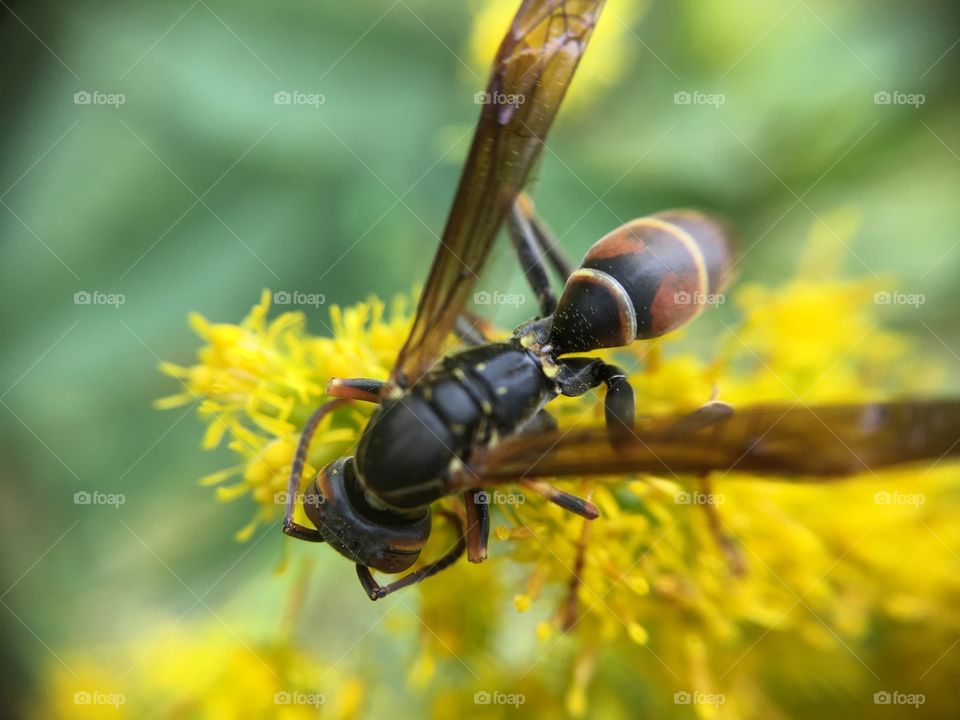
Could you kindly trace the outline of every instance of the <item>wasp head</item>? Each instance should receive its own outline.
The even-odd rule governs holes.
[[[396,573],[407,569],[416,561],[429,536],[431,524],[430,511],[427,507],[408,512],[378,508],[373,505],[358,481],[353,458],[348,457],[339,459],[323,468],[309,488],[304,499],[304,509],[307,516],[320,532],[324,540],[342,555],[355,562],[386,573]]]

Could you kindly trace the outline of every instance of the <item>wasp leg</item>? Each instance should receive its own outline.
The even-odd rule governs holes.
[[[558,489],[546,481],[530,479],[520,480],[520,485],[541,495],[549,501],[568,511],[590,520],[596,519],[599,515],[599,509],[591,501]]]
[[[487,550],[490,526],[490,510],[488,498],[486,491],[479,489],[470,489],[463,493],[466,512],[466,523],[465,536],[468,561],[472,563],[481,563],[487,558]]]
[[[635,439],[634,429],[635,423],[635,395],[625,372],[620,368],[598,359],[582,358],[569,358],[561,361],[557,381],[562,394],[568,396],[578,396],[601,384],[606,384],[607,391],[604,403],[605,422],[609,432],[611,443],[615,449],[621,448]]]
[[[708,501],[703,504],[707,518],[710,531],[712,536],[726,558],[730,571],[734,576],[741,577],[746,574],[747,568],[746,558],[729,533],[725,531],[716,503],[710,500],[715,497],[709,473],[703,473],[700,477],[701,488]]]
[[[574,565],[568,585],[567,593],[561,615],[561,629],[566,632],[572,629],[576,624],[578,619],[577,615],[579,602],[579,590],[582,583],[582,574],[584,570],[586,558],[586,551],[590,536],[591,523],[584,521],[577,544]]]
[[[324,404],[311,415],[304,427],[297,447],[288,483],[286,509],[282,528],[284,533],[301,540],[312,542],[325,542],[318,530],[304,526],[294,522],[293,517],[296,499],[299,492],[303,469],[311,440],[320,421],[330,412],[340,406],[346,404],[347,400],[339,399]]]
[[[601,380],[606,384],[607,390],[604,402],[605,423],[610,435],[610,440],[615,449],[631,442],[635,439],[634,429],[636,408],[635,401],[635,394],[623,370],[613,365],[605,365],[601,371]]]
[[[707,518],[709,530],[719,548],[725,556],[732,575],[741,576],[746,573],[747,565],[745,557],[730,535],[724,528],[717,505],[713,500],[716,496],[713,491],[709,473],[704,473],[699,476],[700,487],[708,502],[701,503]],[[668,431],[671,436],[680,437],[721,423],[733,416],[734,410],[732,406],[715,398],[716,390],[711,400],[689,414],[678,420]]]
[[[491,342],[492,330],[488,321],[477,315],[464,310],[458,317],[455,323],[453,331],[461,342],[470,346],[478,346],[487,344]]]
[[[556,295],[551,285],[544,263],[545,251],[542,247],[534,226],[535,221],[532,214],[532,205],[527,197],[515,201],[506,221],[510,237],[518,256],[523,273],[537,298],[541,317],[547,317],[553,314],[557,305]]]
[[[514,211],[525,217],[537,240],[540,248],[557,275],[561,283],[565,283],[575,269],[574,265],[567,259],[555,241],[551,233],[536,215],[532,199],[525,193],[520,193],[515,202]]]
[[[371,600],[376,601],[398,590],[418,583],[434,575],[450,566],[462,555],[466,547],[465,529],[462,521],[456,514],[444,512],[444,515],[459,527],[459,537],[457,543],[452,549],[435,561],[389,584],[381,586],[373,577],[368,567],[360,564],[356,565],[357,574],[361,584]]]
[[[713,399],[677,421],[668,431],[671,436],[680,436],[698,431],[729,419],[734,413],[733,407],[725,402]]]
[[[363,378],[347,379],[333,378],[327,384],[326,391],[329,396],[342,399],[363,401],[378,404],[380,400],[380,392],[385,383],[377,380]]]
[[[532,434],[557,431],[558,425],[556,418],[545,408],[538,412],[524,425],[517,431],[520,434]]]

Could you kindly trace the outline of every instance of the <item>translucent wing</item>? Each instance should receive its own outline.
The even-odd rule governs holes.
[[[444,231],[419,304],[412,330],[398,357],[392,379],[396,385],[406,388],[418,380],[433,364],[473,288],[506,213],[524,183],[540,151],[605,0],[524,0],[498,51],[473,141]]]
[[[634,442],[614,451],[605,428],[600,427],[511,438],[492,448],[476,451],[468,467],[455,482],[463,486],[554,476],[648,473],[671,477],[680,474],[732,471],[809,480],[834,478],[912,462],[930,462],[960,456],[960,400],[934,400],[834,406],[768,405],[736,409],[731,417],[717,424],[692,429],[685,416],[655,418],[638,423]]]

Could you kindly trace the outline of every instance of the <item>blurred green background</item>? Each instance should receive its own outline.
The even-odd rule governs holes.
[[[159,413],[149,403],[178,388],[156,371],[160,358],[189,363],[197,343],[184,321],[189,310],[232,323],[245,315],[264,287],[322,293],[328,305],[405,292],[424,279],[477,114],[472,95],[485,84],[486,69],[469,51],[474,11],[483,4],[414,0],[345,3],[321,1],[23,2],[0,2],[3,105],[0,174],[0,368],[1,640],[6,660],[0,683],[7,698],[35,691],[36,672],[73,648],[106,652],[156,618],[205,616],[208,607],[256,632],[273,630],[288,581],[271,576],[281,551],[276,527],[239,546],[230,536],[250,516],[249,504],[219,505],[195,479],[228,463],[226,455],[199,450],[200,426],[189,409]],[[730,216],[748,246],[740,276],[776,284],[791,275],[813,222],[841,206],[859,208],[864,222],[843,252],[845,273],[889,278],[889,288],[926,296],[922,308],[891,307],[885,316],[947,362],[952,387],[958,384],[960,269],[960,96],[960,9],[955,2],[739,0],[659,1],[624,16],[609,12],[600,23],[623,24],[605,83],[578,89],[561,115],[533,187],[539,210],[574,257],[623,220],[669,207],[699,205]],[[344,591],[316,593],[307,613],[329,656],[377,651],[368,639],[351,646],[378,608],[360,600],[351,569],[331,553],[317,553],[318,583],[348,583]],[[504,242],[490,267],[497,289],[524,291]],[[122,508],[75,505],[78,490],[125,494]],[[322,105],[277,105],[273,95],[282,91],[323,94]],[[77,292],[123,294],[120,307],[75,303]],[[683,104],[674,98],[680,93],[723,94],[723,104]],[[324,334],[328,308],[308,309],[311,330]],[[505,326],[533,311],[530,305],[497,317]],[[923,104],[902,104],[918,93]]]

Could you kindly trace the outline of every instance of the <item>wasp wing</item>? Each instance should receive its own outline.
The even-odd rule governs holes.
[[[503,220],[537,158],[605,0],[524,0],[498,50],[473,141],[447,222],[406,343],[401,350],[392,375],[393,382],[402,388],[412,385],[432,366],[477,280]]]
[[[765,405],[736,409],[728,418],[708,426],[689,422],[689,416],[660,417],[639,422],[633,440],[614,450],[606,428],[596,427],[515,437],[476,452],[455,482],[467,486],[553,476],[647,473],[670,476],[711,472],[732,472],[778,476],[787,479],[827,479],[868,472],[909,462],[933,462],[960,455],[960,400],[933,400],[833,406]]]

